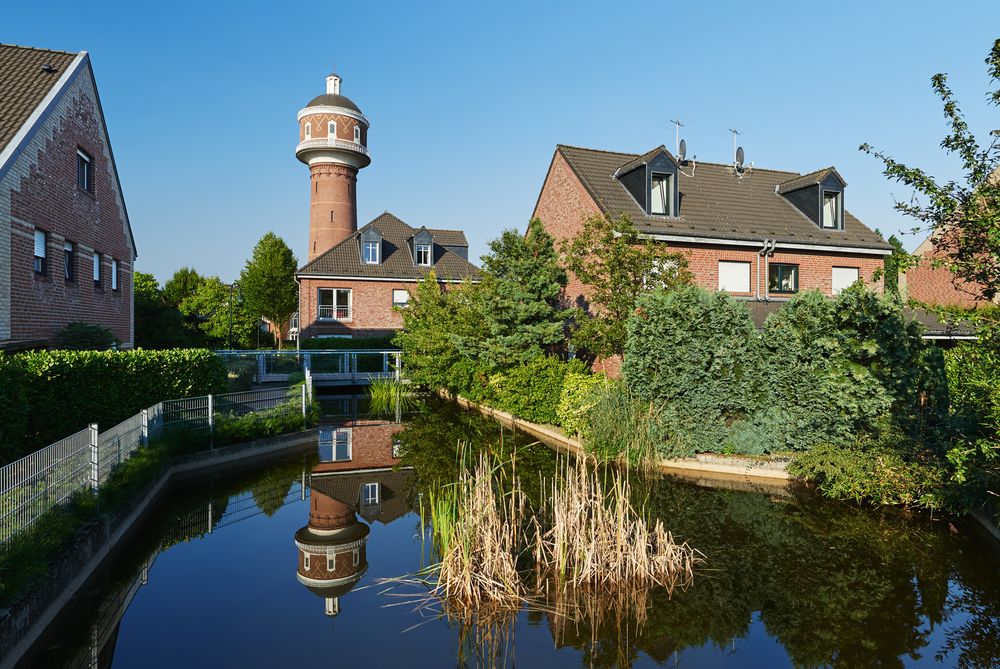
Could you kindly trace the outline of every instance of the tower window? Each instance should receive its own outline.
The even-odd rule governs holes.
[[[310,561],[311,563],[310,557],[311,557],[309,553],[303,553],[303,568],[305,571],[309,571],[311,567]]]
[[[328,138],[335,139],[337,135],[337,125],[335,121],[329,121],[328,126]]]
[[[47,232],[36,229],[34,232],[34,256],[33,265],[35,273],[41,275],[46,274],[47,266]]]
[[[416,247],[416,259],[417,265],[424,266],[431,266],[431,244],[418,244]]]
[[[823,196],[822,221],[822,227],[828,229],[838,229],[842,228],[841,221],[841,201],[842,194],[838,192],[824,191]]]
[[[335,553],[333,554],[327,553],[327,564],[326,568],[328,572],[334,572],[336,567]]]
[[[354,129],[354,142],[356,143],[360,143],[361,139],[361,133],[360,126],[355,124]]]
[[[673,175],[669,174],[653,174],[651,180],[651,191],[650,214],[673,215]]]
[[[379,253],[379,247],[380,245],[378,241],[364,241],[364,263],[369,264],[377,264],[380,262]]]
[[[85,152],[77,149],[77,183],[79,188],[87,192],[93,192],[93,178],[91,157]]]
[[[304,135],[305,139],[310,139],[311,137],[311,122],[307,121],[304,127]]]

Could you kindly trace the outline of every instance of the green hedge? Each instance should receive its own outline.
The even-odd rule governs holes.
[[[586,364],[579,360],[564,361],[551,356],[540,356],[527,363],[510,369],[491,378],[490,385],[493,390],[493,396],[489,403],[499,409],[508,412],[528,421],[557,426],[559,422],[557,411],[562,394],[564,378],[571,373],[583,373],[586,369]]]
[[[162,400],[225,392],[227,388],[227,373],[222,361],[211,352],[203,349],[175,349],[158,351],[46,351],[21,353],[10,358],[9,363],[20,371],[25,410],[25,428],[20,439],[2,444],[4,460],[10,461],[82,429],[89,423],[96,423],[104,430]]]
[[[587,415],[600,396],[600,390],[609,384],[607,377],[602,374],[595,374],[576,372],[565,374],[559,402],[556,412],[558,423],[568,435],[578,435],[585,431],[587,423]]]

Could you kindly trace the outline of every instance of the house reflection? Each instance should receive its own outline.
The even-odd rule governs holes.
[[[340,600],[361,580],[368,568],[367,543],[372,524],[377,521],[386,525],[409,512],[413,472],[412,468],[399,468],[399,455],[396,435],[404,429],[402,424],[371,421],[354,421],[345,426],[323,425],[319,428],[319,462],[311,469],[309,522],[295,533],[295,544],[298,550],[297,580],[309,590],[323,599],[325,615],[336,616],[340,611]]]

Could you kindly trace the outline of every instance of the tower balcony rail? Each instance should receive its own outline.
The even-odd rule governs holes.
[[[321,320],[335,320],[339,321],[346,320],[351,320],[352,316],[352,311],[350,306],[318,305],[318,318]]]
[[[362,144],[351,141],[338,139],[320,138],[315,138],[302,141],[296,146],[296,156],[304,151],[320,149],[335,149],[352,151],[360,154],[370,159],[371,157],[367,148]]]

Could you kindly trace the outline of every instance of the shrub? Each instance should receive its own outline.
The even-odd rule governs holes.
[[[717,451],[726,441],[730,425],[751,415],[759,405],[761,356],[758,337],[747,308],[732,297],[691,286],[668,292],[659,291],[640,296],[635,315],[630,319],[622,373],[627,386],[637,399],[654,404],[663,430],[662,450],[674,455],[688,454],[698,451]]]
[[[225,360],[224,363],[227,371],[228,387],[228,392],[236,392],[249,390],[252,386],[257,372],[257,363],[253,360],[236,360]]]
[[[525,364],[512,368],[493,378],[491,384],[495,389],[495,396],[491,403],[497,408],[529,421],[543,424],[558,425],[557,410],[562,393],[564,379],[568,373],[583,373],[587,366],[580,360],[563,361],[551,356],[540,356]]]
[[[104,430],[162,400],[224,392],[227,387],[227,373],[220,359],[210,351],[199,349],[177,349],[157,351],[46,351],[21,353],[10,359],[25,375],[25,394],[28,410],[27,427],[11,457],[18,457],[78,431],[94,421]]]
[[[622,457],[633,465],[657,455],[662,429],[653,403],[635,398],[621,382],[610,381],[596,387],[593,401],[584,413],[584,426],[581,432],[584,448],[603,460],[614,460]]]
[[[20,456],[20,447],[27,431],[29,416],[26,388],[28,376],[21,368],[13,363],[10,357],[0,353],[0,461],[7,462]]]
[[[80,322],[73,322],[66,326],[54,336],[53,344],[55,349],[70,350],[106,350],[114,347],[119,342],[111,330],[99,325]]]
[[[556,413],[558,423],[568,435],[575,435],[580,433],[584,430],[586,422],[586,414],[598,399],[600,389],[608,383],[608,379],[602,374],[594,374],[573,372],[568,374],[564,377],[562,391]]]

